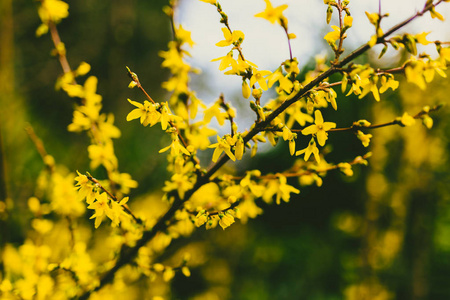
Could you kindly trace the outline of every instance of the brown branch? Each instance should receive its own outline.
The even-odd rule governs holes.
[[[279,19],[280,23],[280,24],[284,30],[287,38],[289,50],[290,60],[292,63],[293,59],[291,44],[290,39],[288,31],[288,27],[286,23],[284,18],[282,17]]]
[[[400,73],[400,74],[404,73],[405,66],[400,66],[402,67],[398,67],[389,69],[381,69],[379,68],[374,71],[378,74],[377,75],[387,74],[385,73],[394,74]]]
[[[329,132],[350,131],[355,131],[361,129],[375,129],[394,125],[398,125],[403,126],[400,120],[399,119],[395,119],[395,120],[389,122],[378,124],[366,126],[362,126],[355,122],[352,126],[344,128],[334,128],[327,131]],[[415,118],[413,119],[418,119],[422,116],[429,113],[429,112],[433,112],[438,110],[443,106],[441,105],[437,105],[432,108],[431,108],[427,111],[423,110],[411,117]]]
[[[343,10],[341,0],[338,0],[336,7],[338,9],[339,23],[340,31],[339,44],[337,49],[335,52],[335,60],[336,62],[340,59],[339,58],[343,51],[342,47],[345,33],[343,29],[344,29],[342,15]]]
[[[57,50],[58,46],[62,43],[57,29],[55,23],[51,21],[49,21],[48,26],[50,30],[52,40],[54,45]],[[58,57],[64,73],[68,73],[72,71],[67,59],[65,53],[61,53],[60,51],[57,51]]]

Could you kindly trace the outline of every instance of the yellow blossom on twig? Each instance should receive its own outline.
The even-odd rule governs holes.
[[[258,17],[263,18],[267,20],[273,24],[276,22],[280,23],[280,19],[284,19],[283,12],[288,6],[287,4],[281,5],[274,8],[269,0],[265,0],[266,6],[265,10],[262,12],[255,15],[255,17]]]
[[[331,129],[336,127],[336,123],[330,122],[324,122],[322,115],[320,111],[321,110],[316,110],[315,113],[315,124],[309,126],[302,130],[302,134],[304,135],[315,134],[318,142],[320,146],[324,146],[326,141],[328,137],[327,131]]]

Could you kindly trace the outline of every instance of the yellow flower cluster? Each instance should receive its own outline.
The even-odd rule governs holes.
[[[349,1],[323,0],[328,7],[326,21],[331,22],[333,9],[339,12],[339,25],[332,25],[332,30],[323,37],[334,51],[335,60],[327,64],[324,56],[317,56],[315,68],[300,77],[299,61],[292,54],[273,71],[263,70],[245,58],[241,47],[245,39],[243,31],[231,30],[227,16],[216,0],[200,0],[215,6],[221,17],[223,39],[214,44],[219,47],[229,47],[224,56],[213,60],[220,62],[218,68],[226,74],[239,76],[242,81],[242,96],[247,99],[253,97],[248,104],[255,114],[255,123],[247,130],[239,131],[235,121],[239,112],[221,96],[207,107],[189,87],[190,76],[197,71],[186,62],[186,46],[193,47],[191,33],[180,25],[174,27],[174,39],[160,55],[163,59],[162,67],[169,69],[172,75],[162,86],[172,94],[168,100],[156,102],[147,94],[137,76],[127,69],[132,80],[128,87],[140,89],[147,98],[142,102],[127,100],[133,107],[126,117],[127,121],[138,120],[144,126],[151,127],[158,124],[170,137],[170,143],[158,151],[167,155],[170,178],[166,180],[161,194],[142,195],[141,209],[137,200],[130,209],[127,194],[138,185],[129,174],[119,172],[119,163],[114,151],[113,139],[120,137],[120,131],[114,124],[114,115],[102,113],[102,97],[97,94],[97,77],[89,76],[83,83],[81,79],[91,71],[88,63],[82,63],[74,70],[64,63],[66,53],[64,43],[55,41],[55,53],[62,62],[64,73],[57,81],[57,87],[76,100],[72,121],[68,128],[69,132],[86,132],[91,139],[87,150],[91,169],[103,168],[107,180],[97,180],[88,173],[74,175],[57,166],[50,155],[42,154],[46,169],[39,178],[35,196],[29,198],[28,206],[32,215],[30,235],[18,249],[7,244],[2,254],[5,272],[0,287],[1,294],[22,299],[75,298],[103,287],[107,278],[114,278],[108,288],[102,289],[92,296],[102,300],[112,298],[117,291],[129,291],[128,283],[145,275],[156,285],[166,288],[177,272],[190,276],[187,256],[180,258],[181,264],[158,260],[174,239],[192,234],[197,227],[226,229],[238,220],[243,223],[263,213],[257,202],[261,200],[268,204],[288,202],[301,192],[297,186],[322,185],[322,178],[328,171],[337,170],[352,177],[355,164],[367,164],[366,155],[349,162],[328,163],[319,148],[325,146],[332,131],[352,131],[364,147],[368,147],[373,136],[362,130],[391,125],[413,126],[419,118],[428,129],[434,125],[428,114],[432,109],[427,106],[417,115],[403,114],[390,123],[372,125],[366,120],[355,121],[349,128],[337,128],[337,123],[325,121],[322,113],[327,117],[331,106],[336,112],[338,105],[336,87],[341,85],[342,93],[363,98],[371,93],[377,102],[388,89],[397,90],[399,82],[392,74],[405,74],[406,80],[424,89],[437,73],[444,77],[450,57],[450,49],[440,42],[427,40],[428,33],[405,34],[387,39],[381,28],[381,20],[388,15],[367,12],[367,17],[376,30],[368,45],[382,43],[395,49],[404,49],[412,55],[400,68],[380,69],[348,62],[339,58],[344,51],[342,44],[354,21],[349,11]],[[251,156],[256,154],[259,142],[274,145],[281,139],[287,143],[290,155],[304,158],[293,158],[292,167],[274,174],[263,174],[258,170],[227,174],[217,172],[225,162],[243,159],[246,150],[251,149]],[[57,23],[68,16],[68,4],[59,0],[42,0],[38,10],[43,24],[36,31],[39,36],[51,29],[54,37]],[[288,43],[295,35],[288,32],[288,21],[283,14],[289,5],[273,6],[270,0],[265,0],[266,8],[255,16],[280,25],[285,31]],[[103,223],[112,227],[107,238],[100,241],[91,239],[92,232]],[[419,46],[435,43],[439,57],[435,60],[425,53],[417,54]],[[230,132],[219,137],[216,130],[209,127],[216,121],[221,126],[230,125]],[[209,150],[212,162],[208,170],[201,165],[205,158],[197,152]],[[173,19],[176,1],[171,1],[165,12]],[[351,53],[349,61],[370,48],[366,45]],[[433,5],[428,10],[433,18],[443,19]],[[262,94],[274,87],[273,99],[263,99]],[[82,217],[88,208],[94,227]],[[211,136],[216,136],[217,143],[210,143]],[[332,82],[340,73],[343,80]],[[122,267],[134,259],[136,264]],[[306,148],[297,150],[299,144]]]

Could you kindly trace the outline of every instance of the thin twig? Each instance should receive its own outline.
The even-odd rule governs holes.
[[[61,41],[58,31],[54,22],[50,21],[49,20],[48,27],[49,27],[53,43],[55,47],[55,49],[59,49],[58,48],[62,42]],[[57,50],[58,58],[59,60],[64,73],[69,73],[72,71],[67,59],[66,55],[60,51]]]
[[[268,180],[281,178],[279,176],[283,176],[287,178],[296,178],[307,175],[325,173],[329,171],[335,170],[340,168],[339,164],[337,165],[333,165],[319,169],[307,169],[300,172],[288,173],[284,173],[270,174],[251,177],[260,180],[268,179]],[[231,204],[229,207],[228,207],[219,211],[211,212],[208,213],[208,216],[219,215],[217,214],[223,213],[236,207],[240,204],[239,200]],[[355,165],[360,164],[371,155],[366,153],[366,155],[357,157],[348,163],[350,165]],[[229,178],[230,180],[239,181],[245,178],[245,176],[234,176]],[[188,212],[195,215],[199,212]]]

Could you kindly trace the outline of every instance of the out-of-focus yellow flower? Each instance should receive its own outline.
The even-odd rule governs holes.
[[[224,213],[219,213],[219,219],[220,217],[219,224],[223,230],[228,227],[235,222],[234,218],[230,213],[226,212]]]
[[[42,1],[41,5],[38,10],[38,13],[43,23],[46,23],[50,21],[57,23],[68,16],[69,14],[68,12],[69,6],[68,4],[62,1],[58,0],[46,0]]]
[[[319,150],[317,147],[314,138],[312,138],[309,143],[307,147],[307,148],[298,151],[294,154],[297,156],[304,154],[304,160],[307,161],[308,161],[312,153],[313,154],[315,159],[319,164],[320,162]]]
[[[425,79],[423,75],[424,71],[424,64],[422,61],[418,61],[412,64],[408,64],[405,69],[405,74],[408,82],[410,82],[416,84],[420,89],[425,90],[426,88],[426,84]]]
[[[431,42],[426,39],[427,35],[431,32],[424,32],[420,34],[417,34],[413,37],[416,39],[417,43],[419,43],[423,45],[427,45],[431,43]]]
[[[411,126],[415,124],[415,119],[410,115],[406,112],[405,112],[400,119],[401,124],[405,126]]]
[[[376,26],[379,20],[379,16],[380,17],[378,13],[370,13],[366,11],[365,13],[371,24],[375,25]]]
[[[347,27],[347,28],[352,26],[353,18],[352,16],[346,15],[344,18],[344,26]]]
[[[281,5],[274,8],[269,0],[265,0],[266,6],[265,10],[262,12],[255,15],[255,17],[258,17],[263,18],[267,20],[273,24],[276,22],[280,23],[280,19],[284,19],[283,12],[288,6],[287,4]]]
[[[193,187],[193,183],[189,181],[189,179],[187,175],[183,174],[175,174],[172,176],[170,181],[166,181],[163,190],[165,192],[169,192],[173,190],[177,190],[178,194],[181,199],[184,199],[185,192],[192,188]]]
[[[192,48],[195,43],[192,41],[191,36],[191,32],[186,30],[180,24],[178,28],[175,28],[176,38],[180,40],[181,44],[187,43]]]
[[[220,60],[219,70],[222,71],[226,69],[231,66],[232,68],[233,66],[237,67],[237,63],[233,57],[233,51],[231,51],[225,56],[221,57],[211,60],[212,61],[218,61]]]
[[[387,89],[391,88],[393,91],[397,89],[399,85],[399,82],[395,80],[391,77],[390,76],[388,80],[386,76],[382,76],[381,79],[381,87],[379,91],[380,93],[384,93]]]
[[[216,43],[216,46],[221,47],[225,47],[235,43],[241,43],[243,40],[245,36],[243,32],[238,30],[235,30],[231,33],[229,29],[225,27],[221,29],[222,30],[225,40],[219,41],[221,42]]]
[[[430,14],[433,19],[436,18],[442,21],[445,21],[445,19],[441,14],[436,11],[434,6],[429,10],[430,12]]]
[[[357,134],[358,139],[360,139],[364,147],[368,147],[370,142],[371,137],[372,139],[372,134],[365,134],[361,131],[359,130],[358,129]]]
[[[97,168],[99,165],[103,165],[109,171],[113,170],[117,168],[118,164],[117,158],[114,153],[113,143],[110,141],[106,143],[100,145],[93,144],[88,147],[89,158],[91,159],[90,167],[93,169]]]

